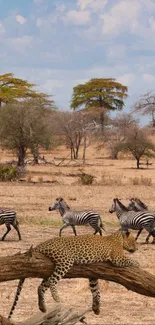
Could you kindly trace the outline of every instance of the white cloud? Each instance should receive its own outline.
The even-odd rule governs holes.
[[[54,89],[61,88],[63,87],[63,85],[62,81],[55,79],[47,79],[46,81],[42,86],[42,87],[44,90],[45,91],[48,93],[52,93]]]
[[[146,73],[142,75],[144,76],[143,77],[144,81],[149,82],[153,82],[155,79],[155,77],[151,74]]]
[[[124,58],[126,54],[127,49],[125,45],[121,44],[114,44],[114,45],[107,47],[106,51],[107,53],[108,60],[110,59],[115,60]]]
[[[36,26],[39,27],[44,24],[44,20],[40,18],[37,18],[36,22]]]
[[[2,23],[0,23],[0,35],[4,34],[5,33],[5,29]]]
[[[27,21],[27,19],[20,15],[16,15],[16,21],[21,24],[25,24]]]
[[[108,2],[108,0],[78,0],[78,2],[77,3],[81,10],[85,10],[86,8],[91,9],[93,10],[91,11],[98,11],[102,9],[104,9],[105,6]]]
[[[22,37],[19,37],[8,39],[8,42],[9,46],[13,47],[16,51],[21,52],[25,51],[26,48],[31,46],[32,45],[33,37],[34,36],[28,36],[26,35]]]
[[[125,0],[121,0],[108,11],[110,12],[100,15],[103,20],[103,33],[106,34],[114,33],[115,34],[119,34],[121,30],[122,31],[124,32],[126,28],[127,29],[132,31],[137,28],[137,26],[139,14],[141,7],[140,2],[137,0],[129,0],[131,1]]]
[[[92,2],[93,4],[94,0],[78,0],[77,3],[81,10],[85,10],[87,6],[89,6]]]
[[[39,4],[43,3],[44,0],[33,0],[35,4]]]
[[[67,12],[64,18],[64,21],[70,23],[77,25],[86,25],[90,22],[91,18],[91,16],[90,11],[80,11],[72,10]]]
[[[152,15],[149,19],[149,23],[152,30],[154,31],[155,29],[155,20],[153,16]]]
[[[64,4],[56,4],[56,10],[60,12],[64,12],[66,7],[65,6]]]
[[[134,81],[135,79],[135,75],[131,73],[127,73],[121,76],[117,77],[117,81],[118,81],[123,84],[129,87]]]

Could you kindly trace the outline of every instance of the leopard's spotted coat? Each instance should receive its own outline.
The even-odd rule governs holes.
[[[54,271],[48,279],[44,279],[38,288],[38,301],[39,309],[43,312],[47,311],[46,310],[44,299],[44,294],[47,289],[50,288],[53,299],[57,302],[61,301],[60,300],[57,291],[57,284],[59,280],[63,278],[70,268],[75,264],[86,264],[91,263],[108,261],[117,266],[122,267],[132,266],[136,266],[139,264],[137,262],[130,259],[124,255],[123,249],[132,252],[136,251],[136,244],[134,238],[129,234],[125,234],[120,231],[115,233],[104,237],[101,236],[85,235],[80,236],[60,237],[53,238],[40,244],[33,249],[34,252],[39,252],[49,258],[55,263],[55,267]],[[100,296],[98,285],[98,280],[94,279],[89,279],[89,283],[93,298],[93,309],[96,314],[99,314]],[[20,280],[18,287],[18,294],[15,299],[14,303],[10,312],[9,317],[10,319],[16,305],[24,280]]]

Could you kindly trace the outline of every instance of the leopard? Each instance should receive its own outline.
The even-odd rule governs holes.
[[[137,248],[134,237],[129,232],[125,233],[120,230],[116,232],[105,236],[82,235],[76,236],[55,237],[37,245],[38,246],[32,248],[32,252],[40,253],[52,260],[54,264],[54,272],[47,278],[43,279],[38,288],[38,307],[42,312],[46,312],[46,307],[44,299],[44,295],[47,289],[50,288],[51,294],[55,302],[59,303],[60,300],[57,289],[57,284],[75,264],[85,264],[101,262],[108,262],[117,267],[136,267],[140,264],[135,260],[131,259],[124,254],[124,249],[130,252],[134,252]],[[100,312],[100,293],[98,279],[92,277],[89,280],[89,285],[92,296],[92,309],[97,316]],[[16,306],[18,299],[20,293],[25,279],[20,279],[14,301],[8,319],[10,319]]]

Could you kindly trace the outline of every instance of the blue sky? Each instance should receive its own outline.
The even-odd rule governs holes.
[[[112,77],[129,87],[129,96],[124,111],[129,111],[130,108],[140,96],[148,91],[155,91],[155,0],[0,0],[0,41],[1,45],[0,56],[0,74],[10,72],[14,73],[17,77],[22,78],[37,84],[39,90],[52,94],[57,105],[60,109],[67,110],[69,108],[73,87],[80,83],[84,83],[92,78],[101,78]]]

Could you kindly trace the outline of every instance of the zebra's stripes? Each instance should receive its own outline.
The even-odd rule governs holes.
[[[11,226],[13,226],[15,230],[16,230],[18,234],[19,240],[21,240],[21,235],[19,229],[18,223],[16,215],[16,212],[13,210],[6,208],[0,208],[0,225],[5,224],[5,225],[7,229],[3,236],[2,236],[1,240],[3,241],[7,235],[11,230]]]
[[[149,212],[148,208],[145,203],[140,200],[141,199],[135,198],[131,198],[130,200],[130,204],[129,204],[128,208],[131,212],[131,210],[136,211],[145,211]],[[136,238],[137,239],[142,231],[142,229],[138,231]],[[152,235],[150,234],[149,233],[148,239],[149,241],[149,237]]]
[[[57,198],[55,203],[54,205],[49,207],[49,211],[58,210],[59,210],[60,213],[62,217],[63,225],[60,229],[59,234],[60,237],[63,229],[69,226],[71,226],[75,235],[77,235],[75,227],[77,225],[84,225],[88,224],[93,228],[95,229],[95,235],[98,231],[102,236],[102,232],[101,228],[104,230],[103,224],[100,216],[98,213],[91,210],[85,211],[72,211],[63,198]]]
[[[116,212],[116,214],[120,223],[121,227],[121,229],[127,232],[128,232],[129,229],[139,230],[136,239],[136,241],[140,234],[143,229],[146,229],[149,233],[146,239],[147,244],[149,239],[149,238],[152,234],[153,238],[153,243],[155,243],[155,228],[154,230],[155,224],[155,214],[149,211],[140,211],[138,212],[130,211],[122,204],[118,198],[115,198],[109,211],[111,213]]]

